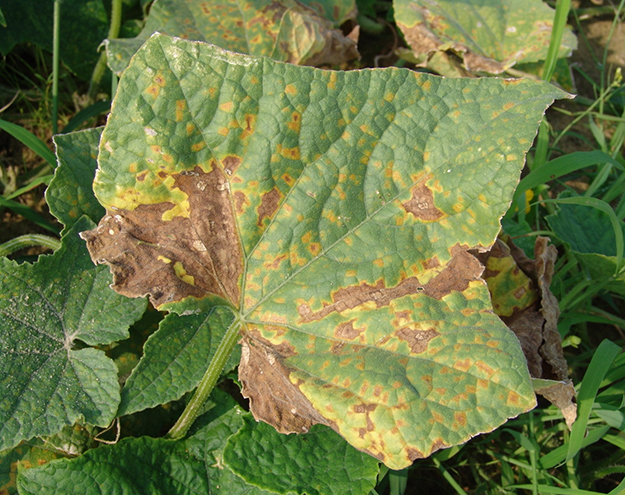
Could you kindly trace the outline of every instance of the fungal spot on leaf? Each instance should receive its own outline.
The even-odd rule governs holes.
[[[400,339],[407,342],[412,354],[419,354],[423,352],[427,349],[428,344],[431,339],[439,335],[439,333],[433,329],[424,330],[411,328],[409,325],[398,330],[397,329],[396,336]]]
[[[268,192],[261,195],[261,203],[257,210],[258,216],[257,226],[263,227],[263,220],[267,218],[271,219],[275,212],[277,211],[282,195],[278,189],[275,187]]]
[[[403,203],[402,205],[407,212],[413,215],[417,219],[428,222],[436,221],[443,217],[444,213],[437,208],[434,204],[433,192],[425,185],[426,179],[423,179],[416,185],[411,188],[411,199],[408,201]]]
[[[364,332],[366,328],[362,327],[355,328],[353,324],[355,320],[351,320],[341,324],[336,328],[334,332],[334,336],[339,339],[352,340],[356,338]]]

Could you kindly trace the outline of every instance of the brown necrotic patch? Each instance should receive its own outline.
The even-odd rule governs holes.
[[[396,331],[395,335],[400,339],[407,342],[413,354],[419,354],[425,351],[427,348],[429,341],[440,334],[436,330],[432,329],[424,330],[412,328],[409,325]]]
[[[178,301],[190,296],[198,298],[214,295],[224,298],[236,306],[239,300],[239,278],[242,272],[242,257],[227,185],[223,172],[216,167],[207,174],[198,167],[191,171],[173,175],[175,187],[187,194],[190,214],[188,218],[176,216],[171,220],[163,220],[163,214],[175,206],[171,202],[139,206],[133,210],[109,211],[101,221],[96,229],[82,234],[94,262],[109,264],[113,273],[115,290],[129,297],[141,297],[148,295],[155,306]]]
[[[365,328],[364,327],[354,328],[354,319],[349,321],[338,325],[334,332],[334,336],[339,339],[350,340],[356,339],[360,335],[364,332]]]
[[[315,311],[307,304],[300,304],[297,309],[300,316],[300,323],[307,323],[320,320],[334,312],[340,313],[357,307],[364,304],[374,302],[377,308],[387,306],[394,300],[405,296],[419,293],[433,298],[440,299],[453,291],[462,291],[466,290],[470,282],[477,279],[481,275],[483,267],[477,259],[460,246],[456,246],[451,250],[452,258],[445,268],[426,284],[421,284],[416,277],[407,278],[394,287],[386,287],[383,280],[378,280],[375,285],[364,283],[342,288],[332,293],[332,304],[324,303],[323,308]]]
[[[269,191],[261,196],[261,203],[257,210],[258,214],[258,218],[257,225],[262,228],[263,225],[263,220],[267,218],[271,219],[274,213],[277,211],[282,195],[278,189],[275,187]]]
[[[300,433],[307,432],[313,424],[318,423],[336,427],[315,410],[309,401],[295,384],[289,378],[291,371],[283,362],[283,356],[275,349],[258,340],[245,337],[242,341],[242,351],[239,369],[239,377],[242,384],[242,395],[250,400],[250,410],[257,420],[261,420],[273,426],[281,433]]]
[[[434,205],[434,200],[432,191],[425,185],[426,179],[424,179],[411,188],[411,199],[408,201],[402,204],[403,208],[417,219],[428,222],[437,221],[446,215]]]

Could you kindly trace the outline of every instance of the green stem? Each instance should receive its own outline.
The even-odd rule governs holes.
[[[94,69],[90,85],[89,94],[90,99],[94,98],[101,81],[106,71],[107,65],[107,58],[106,51],[104,48]],[[108,40],[118,38],[120,32],[122,17],[122,0],[112,0],[112,7],[111,20],[107,37]]]
[[[49,249],[56,250],[61,247],[61,242],[54,238],[45,235],[37,234],[28,234],[13,239],[2,244],[0,244],[0,256],[7,256],[20,249],[35,246],[42,246]]]
[[[200,413],[202,408],[216,384],[219,377],[240,336],[239,331],[241,327],[241,321],[237,316],[231,324],[220,343],[211,361],[207,370],[193,396],[180,417],[176,423],[167,434],[165,438],[175,439],[182,438],[187,432]]]
[[[558,57],[558,54],[565,29],[567,20],[571,5],[571,0],[557,0],[556,9],[548,52],[544,65],[543,72],[543,79],[549,83],[554,73]]]
[[[52,134],[58,134],[58,92],[59,70],[59,62],[60,58],[59,54],[60,48],[60,14],[61,0],[54,0],[53,21],[53,70],[52,75],[53,79],[52,84],[52,113],[51,117],[52,123]]]

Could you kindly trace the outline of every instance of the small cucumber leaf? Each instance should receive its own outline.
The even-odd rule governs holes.
[[[280,494],[303,493],[310,495],[345,495],[368,494],[374,488],[379,470],[378,462],[371,457],[357,451],[330,429],[321,425],[314,425],[308,433],[297,435],[281,435],[273,428],[262,422],[257,422],[249,415],[243,418],[244,426],[234,435],[229,438],[224,454],[224,461],[231,469],[249,483]]]
[[[424,55],[429,58],[437,54],[445,58],[445,63],[439,60],[437,64],[448,74],[454,73],[450,68],[444,69],[445,65],[453,64],[452,58],[459,57],[463,64],[458,64],[458,70],[499,74],[518,63],[537,62],[546,59],[553,23],[554,11],[541,0],[486,0],[469,4],[463,0],[394,0],[395,19],[405,38],[417,58]],[[571,51],[577,47],[577,41],[570,28],[566,28],[559,53],[560,58],[570,56]]]
[[[590,275],[596,282],[605,284],[605,289],[620,294],[625,294],[625,275],[622,264],[618,267],[617,240],[614,225],[607,213],[588,205],[559,203],[556,213],[546,217],[548,224],[558,238],[569,245],[576,257],[588,271]],[[625,223],[618,222],[618,223],[625,237]],[[559,198],[570,198],[569,194],[562,193]]]
[[[56,147],[56,152],[59,164],[55,171],[54,177],[46,191],[46,200],[52,214],[68,229],[84,214],[96,223],[101,219],[105,212],[95,197],[92,188],[97,162],[98,146],[103,127],[60,135],[53,136]]]
[[[220,341],[233,319],[232,311],[228,308],[217,307],[206,313],[179,316],[170,312],[161,323],[157,332],[150,336],[144,347],[144,355],[122,390],[119,415],[124,415],[169,402],[177,399],[197,386]],[[225,371],[229,371],[235,367],[238,361],[231,359],[230,364]],[[231,356],[236,359],[236,355]]]
[[[76,348],[79,341],[91,345],[105,344],[128,337],[128,327],[142,315],[146,305],[146,300],[128,300],[110,290],[110,274],[93,266],[83,242],[78,238],[78,231],[93,228],[93,223],[83,216],[62,239],[63,246],[51,256],[43,256],[34,264],[18,264],[5,258],[0,258],[0,380],[3,390],[0,400],[0,450],[13,447],[23,440],[38,436],[56,434],[64,425],[70,425],[80,418],[93,425],[106,426],[114,417],[120,400],[116,366],[102,351],[91,348]]]
[[[155,35],[141,48],[122,77],[110,117],[102,137],[94,190],[107,212],[96,230],[84,234],[93,260],[111,265],[116,290],[131,297],[148,294],[156,307],[182,314],[207,311],[214,306],[231,306],[244,338],[239,374],[254,414],[283,432],[306,431],[317,422],[333,427],[353,445],[398,470],[438,449],[463,442],[536,405],[520,343],[493,312],[481,265],[468,250],[485,251],[494,241],[518,180],[526,153],[548,104],[567,95],[551,85],[531,81],[446,79],[401,69],[331,72],[230,53],[213,46]]]
[[[75,459],[55,461],[43,466],[20,471],[17,482],[21,494],[73,494],[88,495],[122,493],[129,495],[195,495],[199,494],[226,495],[267,495],[271,493],[249,485],[223,464],[223,451],[228,437],[237,432],[243,424],[243,411],[223,393],[217,393],[218,401],[210,411],[199,418],[189,438],[176,441],[146,437],[122,439],[119,443],[94,449]]]
[[[344,36],[340,30],[334,29],[331,22],[323,17],[321,13],[295,0],[240,0],[236,2],[225,0],[208,2],[196,0],[159,0],[152,5],[143,30],[135,39],[113,39],[106,42],[109,67],[119,75],[126,68],[132,55],[153,33],[158,32],[191,40],[204,41],[236,52],[269,57],[294,64],[311,65],[337,65],[358,57],[356,42]],[[339,17],[345,14],[340,7],[336,13]]]

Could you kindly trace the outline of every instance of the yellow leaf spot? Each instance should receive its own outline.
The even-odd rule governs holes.
[[[299,147],[288,148],[284,148],[279,144],[277,148],[277,152],[285,158],[296,160],[300,159],[300,152]]]
[[[195,128],[194,124],[190,123],[187,123],[186,126],[186,131],[188,135],[191,135],[195,130]]]
[[[308,244],[312,240],[312,236],[311,232],[308,232],[302,236],[301,239],[304,244]]]
[[[226,112],[230,112],[231,111],[233,107],[233,103],[230,101],[231,102],[226,102],[219,105],[219,109]]]
[[[288,84],[285,88],[285,93],[293,95],[295,95],[297,94],[297,90],[293,84]]]
[[[379,267],[384,267],[384,262],[382,258],[378,258],[373,261],[373,264]]]
[[[514,155],[506,155],[506,161],[513,161],[517,159],[518,158]]]
[[[347,270],[345,274],[346,277],[355,277],[357,275],[357,271],[355,270]]]
[[[203,141],[200,142],[195,144],[191,146],[191,150],[194,152],[198,152],[206,147],[206,143]]]
[[[227,127],[223,127],[219,129],[218,134],[219,134],[223,136],[227,136],[229,133],[229,129]]]
[[[319,243],[310,243],[307,247],[309,248],[308,249],[313,256],[318,256],[321,251],[321,244]]]
[[[287,123],[287,127],[297,133],[299,133],[301,128],[301,113],[297,112],[293,112],[291,116],[291,121]]]
[[[134,162],[129,165],[129,172],[132,173],[136,173],[137,171],[137,164],[138,163]]]
[[[428,80],[423,83],[422,87],[424,91],[427,91],[431,89],[431,81]]]
[[[166,81],[164,77],[163,76],[161,71],[159,71],[155,77],[154,76],[153,80],[158,86],[162,87],[166,86]]]
[[[484,194],[480,194],[479,193],[478,198],[481,202],[486,203],[488,202],[486,196],[485,198]]]
[[[151,85],[146,88],[146,92],[155,98],[158,97],[158,96],[160,92],[160,86],[156,85]]]
[[[176,122],[180,122],[183,120],[184,116],[184,111],[186,108],[186,101],[184,100],[177,100],[176,103]]]
[[[175,262],[174,265],[174,271],[177,277],[184,282],[190,285],[194,285],[194,277],[189,275],[188,275],[181,262]]]
[[[507,102],[509,103],[504,104],[503,108],[505,109],[503,110],[509,110],[509,109],[514,107],[515,105],[515,103],[511,102]]]
[[[337,73],[333,71],[333,72],[330,73],[330,80],[327,86],[328,86],[328,88],[333,90],[336,89]]]
[[[386,101],[391,102],[394,100],[395,96],[395,94],[388,92],[390,93],[386,93],[384,98]]]

